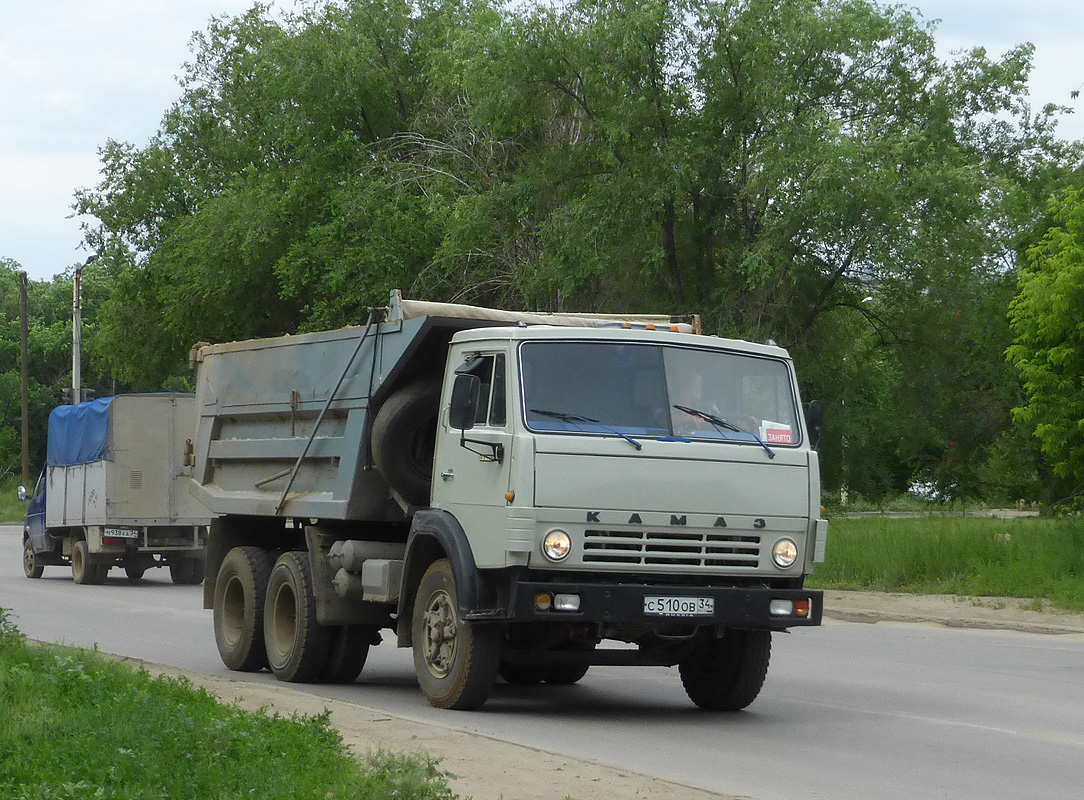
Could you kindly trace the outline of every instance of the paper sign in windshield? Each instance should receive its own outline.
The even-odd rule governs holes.
[[[774,422],[765,420],[761,425],[761,437],[764,442],[768,444],[793,444],[793,434],[790,426],[783,423]]]

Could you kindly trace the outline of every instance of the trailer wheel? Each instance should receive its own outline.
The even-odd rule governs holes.
[[[375,466],[385,481],[409,503],[415,505],[425,505],[429,502],[432,480],[433,460],[441,387],[439,380],[426,379],[408,385],[391,395],[379,409],[373,422],[371,444]]]
[[[501,641],[499,628],[492,625],[475,625],[458,619],[456,587],[449,562],[445,558],[432,563],[424,575],[417,591],[412,621],[413,655],[416,674],[423,693],[431,705],[440,708],[468,710],[481,706],[489,696],[498,672]]]
[[[313,593],[308,553],[303,551],[290,551],[281,555],[272,570],[268,582],[264,611],[264,636],[269,666],[278,679],[290,682],[306,682],[318,679],[327,663],[330,643],[329,630],[317,622],[316,601]]]
[[[715,639],[695,649],[686,659],[679,663],[679,673],[687,695],[700,708],[712,711],[738,711],[748,706],[757,696],[767,675],[771,646],[771,632],[763,630],[731,630],[721,639]]]
[[[272,564],[268,554],[260,548],[251,546],[233,548],[225,556],[218,572],[213,606],[215,638],[222,662],[231,670],[250,672],[258,671],[267,665],[263,628],[263,612],[265,595]]]
[[[36,579],[42,577],[44,566],[38,562],[33,550],[31,542],[28,535],[24,534],[23,547],[23,565],[24,573],[27,578]]]
[[[197,585],[203,582],[203,560],[198,558],[187,558],[169,563],[169,569],[172,582],[179,585]]]
[[[364,667],[371,643],[379,642],[379,635],[376,627],[369,625],[350,625],[330,628],[330,643],[327,659],[320,676],[321,681],[327,683],[345,684],[354,682]]]
[[[71,557],[71,564],[74,582],[78,584],[91,585],[99,585],[105,582],[110,565],[93,563],[86,540],[78,540],[73,545]]]

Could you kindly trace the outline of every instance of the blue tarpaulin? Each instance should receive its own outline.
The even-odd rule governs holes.
[[[109,429],[109,409],[114,397],[106,397],[73,405],[59,406],[53,409],[49,418],[47,448],[47,463],[51,466],[65,466],[95,462],[105,458]]]

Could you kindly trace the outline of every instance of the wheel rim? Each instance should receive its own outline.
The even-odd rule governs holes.
[[[276,661],[284,661],[289,655],[293,649],[298,625],[298,617],[296,597],[292,589],[287,583],[283,583],[275,593],[271,611],[270,639],[267,643],[267,654],[276,656]]]
[[[243,634],[244,608],[245,608],[244,589],[241,581],[235,576],[230,576],[223,593],[221,624],[222,637],[231,648],[237,645]]]
[[[448,593],[443,590],[438,590],[431,595],[423,616],[425,641],[427,645],[425,660],[429,671],[437,678],[445,678],[450,672],[455,658],[457,646],[457,623],[455,611]]]
[[[24,541],[23,565],[25,573],[29,575],[35,568],[33,552],[29,540]]]
[[[76,543],[71,556],[71,561],[73,573],[78,576],[82,576],[85,571],[85,565],[84,554],[80,543]]]

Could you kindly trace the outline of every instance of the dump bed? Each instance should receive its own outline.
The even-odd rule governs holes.
[[[46,506],[46,528],[112,525],[207,525],[211,514],[191,493],[191,467],[184,464],[186,444],[195,434],[195,398],[191,394],[164,394],[121,395],[54,409],[49,423]]]

